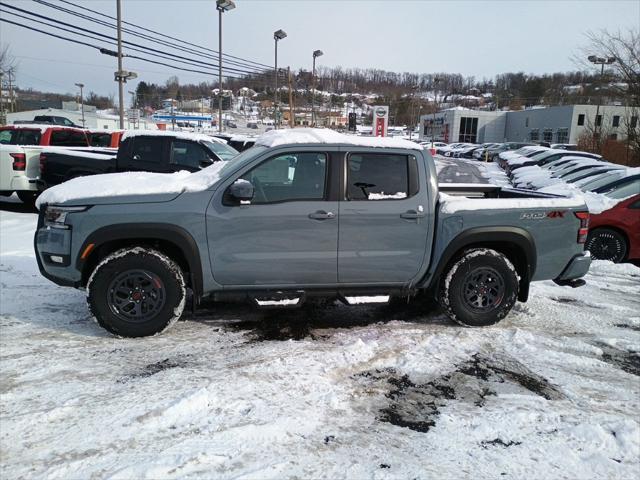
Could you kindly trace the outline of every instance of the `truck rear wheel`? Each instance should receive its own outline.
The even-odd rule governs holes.
[[[451,319],[462,325],[470,327],[479,327],[492,325],[500,321],[509,313],[516,301],[518,293],[518,278],[516,270],[509,260],[502,254],[494,250],[485,248],[478,248],[465,251],[461,257],[450,266],[440,287],[439,301],[443,309]]]
[[[154,335],[167,329],[181,317],[185,306],[186,291],[183,273],[178,265],[168,257],[156,250],[140,247],[120,249],[109,255],[101,261],[92,274],[87,285],[87,300],[91,312],[102,327],[116,335],[126,337],[140,337]]]

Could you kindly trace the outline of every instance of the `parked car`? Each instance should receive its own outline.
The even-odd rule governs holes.
[[[548,148],[543,146],[535,145],[525,146],[516,150],[510,150],[498,153],[497,156],[497,161],[500,168],[505,169],[507,165],[507,160],[523,157],[530,157],[544,151],[548,150]],[[494,159],[496,156],[494,154]]]
[[[578,148],[577,144],[558,143],[556,144],[551,144],[550,147],[552,149],[576,150]]]
[[[67,118],[66,117],[49,115],[39,115],[34,117],[34,123],[43,124],[50,124],[69,127],[82,128],[81,126],[76,124]]]
[[[456,158],[465,158],[469,159],[473,158],[473,154],[477,149],[482,148],[481,146],[477,145],[474,144],[453,152],[453,156]]]
[[[532,143],[510,142],[505,142],[498,145],[488,150],[490,160],[493,162],[497,161],[500,153],[519,150],[525,147],[532,146],[536,146]]]
[[[33,205],[35,201],[38,193],[37,181],[39,174],[39,160],[40,148],[17,145],[2,144],[0,147],[0,196],[10,196],[15,192],[22,202]]]
[[[488,186],[468,187],[473,200],[439,194],[435,165],[431,156],[415,143],[397,139],[393,149],[361,137],[327,135],[322,130],[302,144],[296,130],[280,131],[258,138],[257,145],[226,162],[216,164],[182,179],[176,186],[174,176],[154,177],[156,191],[145,182],[147,194],[131,194],[137,186],[119,175],[100,179],[100,192],[90,189],[88,179],[77,179],[44,192],[39,200],[40,213],[35,238],[36,257],[42,275],[60,285],[87,288],[89,308],[99,324],[114,334],[135,338],[162,332],[182,316],[188,297],[195,303],[204,296],[218,300],[248,298],[258,303],[302,304],[307,297],[343,298],[347,296],[381,294],[407,296],[419,293],[437,298],[450,318],[466,326],[490,326],[506,316],[517,300],[526,301],[531,281],[553,279],[560,285],[581,286],[591,260],[584,253],[588,216],[586,206],[577,200]],[[441,192],[462,193],[459,186]]]
[[[252,136],[238,135],[232,134],[220,133],[218,134],[214,134],[213,137],[224,140],[227,144],[239,152],[241,152],[247,149],[252,147],[255,143],[256,137]]]
[[[528,157],[520,157],[507,160],[507,164],[505,167],[506,174],[510,175],[516,170],[525,167],[533,165],[543,166],[562,158],[573,158],[582,157],[586,159],[590,159],[603,160],[600,155],[587,152],[556,149],[548,149],[536,153]]]
[[[90,145],[86,134],[83,129],[35,124],[21,124],[0,127],[0,144],[11,145],[28,145],[78,147],[86,147]]]
[[[120,144],[124,131],[122,130],[87,130],[87,135],[91,146],[96,147],[118,148]]]
[[[612,208],[601,213],[590,217],[590,225],[585,248],[590,251],[592,257],[601,260],[607,260],[617,263],[625,261],[640,261],[640,192],[617,204]],[[625,198],[618,195],[624,195],[628,193],[619,191],[607,195],[613,198]]]
[[[120,147],[117,152],[84,150],[43,149],[40,155],[40,178],[38,182],[39,189],[43,190],[76,177],[126,171],[173,172],[183,170],[196,171],[217,161],[232,159],[238,152],[221,140],[204,135],[179,132],[133,131],[124,133]]]
[[[248,122],[247,124],[247,128],[252,129],[258,129],[258,124],[255,122]]]

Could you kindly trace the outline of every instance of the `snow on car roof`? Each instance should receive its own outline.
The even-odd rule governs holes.
[[[199,133],[178,131],[156,130],[129,130],[124,133],[122,140],[137,136],[162,136],[194,141],[205,141],[223,143],[227,143],[224,139],[215,137],[208,135]]]
[[[271,148],[272,147],[294,144],[344,144],[365,147],[392,148],[419,150],[423,150],[423,147],[417,143],[397,138],[383,137],[368,137],[342,134],[328,129],[304,128],[298,128],[294,129],[272,130],[258,137],[255,144]]]

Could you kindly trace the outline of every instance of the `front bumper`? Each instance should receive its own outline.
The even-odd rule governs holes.
[[[584,281],[576,281],[585,275],[586,275],[590,267],[591,261],[591,256],[587,251],[574,256],[569,262],[563,271],[554,281],[556,283],[560,285],[579,286],[584,285]]]
[[[40,272],[44,277],[57,284],[63,286],[69,286],[78,287],[81,283],[81,273],[71,263],[71,230],[50,228],[44,227],[43,223],[43,212],[41,211],[39,217],[38,225],[34,237],[34,248],[37,262]]]

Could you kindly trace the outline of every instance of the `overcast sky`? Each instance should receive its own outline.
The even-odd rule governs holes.
[[[325,51],[318,63],[330,66],[355,67],[424,73],[446,72],[490,78],[496,74],[511,71],[542,73],[576,70],[570,58],[586,41],[584,35],[588,30],[638,28],[640,21],[640,0],[520,1],[281,0],[236,0],[237,8],[223,16],[223,52],[271,65],[273,61],[273,31],[282,28],[289,34],[279,45],[279,65],[310,69],[313,49]],[[83,82],[87,89],[103,94],[117,93],[117,85],[113,79],[117,59],[102,54],[91,48],[73,44],[0,22],[0,43],[10,45],[11,52],[19,63],[17,77],[19,86],[61,92],[74,91],[73,83]],[[218,23],[214,0],[123,0],[123,20],[216,50],[218,43]],[[140,78],[128,84],[126,90],[134,90],[138,80],[163,83],[170,75],[177,75],[182,83],[210,80],[204,75],[181,72],[125,58],[125,69],[137,72]],[[30,0],[7,0],[11,4],[26,10],[104,33],[113,31],[56,11]],[[116,0],[70,0],[75,3],[115,16]],[[34,25],[9,15],[0,14],[3,18]],[[124,39],[137,40],[124,34]]]

